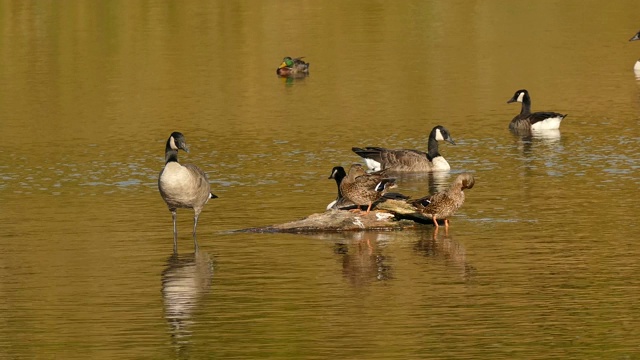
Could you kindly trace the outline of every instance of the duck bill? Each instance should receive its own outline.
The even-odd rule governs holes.
[[[278,68],[280,69],[288,67],[286,63],[287,62],[282,62]]]

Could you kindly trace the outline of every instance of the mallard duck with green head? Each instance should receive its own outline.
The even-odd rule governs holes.
[[[276,71],[277,75],[285,77],[295,75],[308,75],[309,71],[309,64],[300,59],[304,57],[297,58],[285,57],[280,65]]]

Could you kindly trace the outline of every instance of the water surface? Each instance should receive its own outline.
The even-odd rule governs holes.
[[[637,358],[640,352],[635,333],[638,321],[638,222],[640,86],[631,68],[640,54],[639,44],[626,42],[638,29],[634,2],[546,1],[532,3],[387,1],[323,2],[301,1],[167,2],[4,2],[0,6],[0,107],[4,152],[0,165],[0,292],[0,358],[258,358],[351,359],[464,358],[468,359]],[[430,128],[439,124],[449,129],[457,145],[442,144],[440,150],[453,170],[440,176],[402,176],[397,191],[420,197],[449,183],[460,172],[472,172],[477,181],[447,232],[429,227],[405,232],[309,235],[233,233],[236,229],[286,222],[320,211],[335,197],[335,183],[327,178],[333,166],[358,162],[351,146],[380,146],[425,149]],[[205,207],[198,226],[201,252],[194,256],[190,234],[192,212],[179,210],[179,255],[172,255],[171,217],[157,191],[157,177],[163,165],[165,141],[172,131],[183,131],[192,152],[180,154],[180,161],[198,164],[209,174],[213,192],[220,196]],[[559,132],[526,138],[512,135],[506,127],[520,107],[505,102],[521,87],[530,90],[534,109],[569,113]],[[284,56],[304,56],[311,64],[311,76],[293,81],[276,78],[275,68]]]

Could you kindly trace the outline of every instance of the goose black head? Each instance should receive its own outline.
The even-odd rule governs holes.
[[[173,150],[177,150],[181,149],[188,153],[189,152],[188,147],[186,143],[186,141],[182,133],[178,132],[173,132],[169,138],[168,141],[167,145]]]
[[[344,168],[341,166],[335,166],[332,170],[331,174],[328,179],[332,179],[341,180],[346,176],[346,172]]]
[[[518,102],[525,103],[528,101],[530,101],[528,91],[524,89],[520,89],[522,90],[517,90],[512,98],[507,101],[507,103]]]
[[[640,31],[637,33],[630,39],[628,40],[631,41],[640,40]]]
[[[448,130],[444,127],[440,125],[438,125],[432,129],[431,136],[435,138],[435,140],[440,141],[445,141],[455,145],[455,143],[450,134]]]

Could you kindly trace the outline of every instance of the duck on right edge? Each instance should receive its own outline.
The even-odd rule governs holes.
[[[640,31],[639,31],[630,39],[628,40],[631,41],[640,40]],[[634,71],[639,72],[640,72],[640,60],[637,60],[634,66]]]
[[[507,103],[518,102],[522,103],[521,112],[513,118],[509,125],[509,129],[513,131],[540,130],[550,130],[559,129],[561,121],[568,115],[554,112],[539,112],[531,113],[531,99],[527,90],[522,89],[517,91],[516,91],[514,95]]]
[[[465,200],[464,190],[473,188],[475,180],[472,174],[464,173],[457,176],[454,182],[445,190],[432,195],[426,196],[411,202],[421,213],[431,216],[435,227],[438,228],[437,218],[444,219],[445,228],[448,228],[449,222],[448,218],[452,216],[463,204]]]

